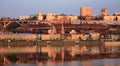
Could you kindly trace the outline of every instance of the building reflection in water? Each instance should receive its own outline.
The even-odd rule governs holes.
[[[64,62],[48,62],[44,63],[32,64],[18,64],[4,65],[5,66],[120,66],[120,59],[104,59],[102,60],[98,60],[84,61],[78,61]]]
[[[82,66],[93,66],[92,63],[92,61],[83,61],[82,64]]]
[[[95,60],[91,61],[93,60],[89,61],[78,61],[66,62],[52,63],[42,64],[38,64],[38,66],[120,66],[120,60],[110,59],[107,59],[103,60]]]

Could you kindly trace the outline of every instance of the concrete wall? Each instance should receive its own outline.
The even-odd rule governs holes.
[[[37,34],[0,34],[0,39],[2,40],[6,39],[15,40],[37,40],[35,39],[40,38],[41,36],[41,40],[60,40],[61,38],[60,34],[45,34],[39,35],[39,37],[38,36]]]
[[[60,40],[61,38],[60,34],[43,34],[41,35],[42,39],[43,40]]]
[[[81,34],[74,34],[72,35],[71,36],[72,40],[76,40],[81,38],[83,40],[88,40],[86,39],[90,36],[86,34],[87,35]]]
[[[72,40],[76,40],[80,38],[81,34],[74,34],[70,36],[72,37],[71,38]]]
[[[4,40],[5,39],[18,40],[36,40],[37,36],[36,34],[0,34],[0,39]]]
[[[71,35],[71,39],[74,40],[80,39],[81,38],[83,40],[87,40],[90,36],[91,35],[92,40],[99,40],[100,36],[100,34],[98,33],[92,33],[88,34],[75,34]]]
[[[41,35],[41,40],[49,40],[50,35],[46,34],[47,35]]]

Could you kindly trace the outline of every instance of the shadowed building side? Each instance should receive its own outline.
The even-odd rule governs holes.
[[[48,30],[53,28],[52,27],[52,26],[47,24],[36,22],[30,22],[32,23],[28,23],[23,25],[15,30],[15,32],[22,33],[35,33],[48,34]]]

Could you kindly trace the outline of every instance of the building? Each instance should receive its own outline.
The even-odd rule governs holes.
[[[101,12],[100,15],[103,16],[108,16],[108,8],[103,8],[102,10],[101,8]]]
[[[38,20],[42,21],[40,20],[45,20],[49,22],[69,22],[80,19],[77,17],[79,16],[72,15],[68,15],[55,13],[47,13],[46,16],[43,12],[39,12],[38,16]]]
[[[53,21],[57,20],[57,18],[58,14],[54,13],[48,13],[46,16],[46,20],[49,21]]]
[[[68,18],[71,22],[72,21],[78,20],[78,16],[68,16]]]
[[[78,20],[78,16],[66,15],[62,15],[54,13],[48,13],[46,16],[46,20],[49,21],[55,21],[62,22],[60,21],[66,22],[70,22],[76,20]]]
[[[39,12],[38,19],[39,20],[44,20],[44,13],[43,12]]]
[[[117,16],[105,16],[104,15],[103,20],[108,21],[114,21],[116,17]]]
[[[120,21],[120,16],[117,16],[117,21]]]
[[[120,16],[105,16],[104,15],[103,20],[108,21],[120,21]]]
[[[120,12],[116,12],[112,15],[116,16],[120,16]]]
[[[52,26],[48,24],[37,22],[30,22],[28,23],[23,25],[19,27],[15,30],[15,33],[33,33],[44,34],[48,34],[48,30],[52,29]]]
[[[67,15],[69,16],[65,15],[67,16],[63,15],[59,15],[58,18],[58,20],[64,20],[62,21],[66,20],[64,21],[69,22],[73,21],[78,20],[78,16],[71,16]]]
[[[82,17],[87,16],[92,16],[92,7],[87,6],[85,7],[81,7],[80,10],[81,16],[84,16]]]
[[[19,20],[25,20],[30,18],[30,16],[21,16],[20,15]]]

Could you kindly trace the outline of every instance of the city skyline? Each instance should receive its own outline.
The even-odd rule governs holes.
[[[91,15],[98,14],[96,15],[100,14],[101,9],[104,8],[108,8],[109,14],[110,15],[111,15],[115,12],[120,12],[119,3],[120,1],[107,0],[103,1],[99,0],[98,1],[94,0],[76,0],[78,1],[70,0],[46,0],[42,1],[26,0],[1,0],[0,3],[1,7],[0,5],[1,10],[0,8],[1,12],[0,10],[0,17],[4,17],[4,16],[8,17],[17,18],[22,15],[25,15],[38,14],[38,12],[42,11],[46,13],[63,13],[67,14],[80,15],[80,7],[87,6],[93,7],[92,8],[92,12],[93,14]]]

